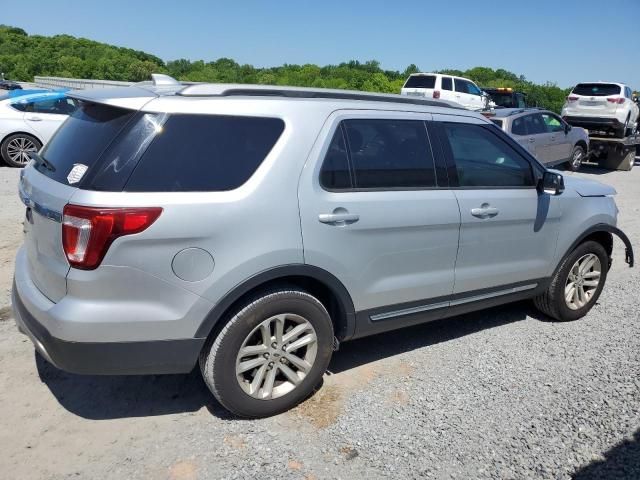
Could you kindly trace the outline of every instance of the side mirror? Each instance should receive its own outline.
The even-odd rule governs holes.
[[[541,193],[545,193],[551,195],[560,195],[565,189],[563,177],[562,175],[551,171],[545,171],[542,177],[539,182],[538,189]]]
[[[572,127],[571,125],[567,124],[565,124],[564,128],[565,134],[567,134],[571,131]]]

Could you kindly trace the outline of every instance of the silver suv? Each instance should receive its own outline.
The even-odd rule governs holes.
[[[533,298],[539,309],[559,321],[582,318],[599,298],[611,263],[613,233],[627,244],[626,262],[634,263],[629,239],[617,228],[613,188],[589,180],[567,179],[547,169],[516,142],[479,114],[422,99],[355,92],[240,85],[183,85],[159,76],[154,83],[121,89],[72,92],[81,105],[23,172],[18,190],[26,206],[25,241],[16,258],[13,306],[18,328],[30,337],[39,353],[61,369],[84,374],[153,374],[190,372],[198,362],[206,384],[223,406],[239,416],[258,417],[280,413],[308,397],[318,384],[340,342],[521,299]]]
[[[505,108],[495,110],[495,114],[489,118],[494,123],[509,134],[540,161],[548,167],[564,164],[570,170],[577,171],[586,157],[589,147],[589,135],[585,129],[578,127],[573,127],[564,121],[561,117],[550,111],[533,108],[527,109]]]

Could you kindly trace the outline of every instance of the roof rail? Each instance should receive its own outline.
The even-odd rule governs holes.
[[[420,105],[425,106],[433,106],[462,109],[463,107],[452,102],[440,100],[430,100],[398,95],[334,89],[319,89],[299,87],[241,84],[197,84],[186,86],[175,94],[188,97],[218,97],[241,96],[266,96],[291,98],[356,100]]]

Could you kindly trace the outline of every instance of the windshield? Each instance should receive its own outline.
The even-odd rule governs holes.
[[[572,93],[577,95],[588,96],[605,96],[620,95],[621,91],[621,86],[613,84],[593,83],[582,83],[584,84],[579,84],[573,89]]]

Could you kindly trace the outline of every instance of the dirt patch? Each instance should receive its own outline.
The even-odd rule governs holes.
[[[342,393],[336,385],[324,385],[322,389],[309,399],[293,410],[294,414],[308,421],[317,428],[325,428],[335,423],[341,412],[342,408]]]
[[[169,467],[168,476],[168,480],[196,480],[197,476],[197,467],[193,462],[189,461],[180,461]]]
[[[246,447],[246,443],[245,442],[240,436],[236,435],[229,435],[224,437],[223,442],[228,445],[235,449],[236,449],[240,450],[245,448]]]
[[[375,379],[380,376],[388,377],[391,381],[409,376],[414,369],[404,361],[396,361],[386,366],[378,362],[361,366],[348,371],[326,377],[323,387],[313,396],[293,410],[292,414],[307,421],[317,428],[324,429],[335,423],[342,412],[344,403],[352,393],[359,391],[365,388]],[[399,390],[394,403],[408,404],[408,395]]]
[[[12,311],[11,306],[0,307],[0,322],[2,321],[6,321],[12,318]]]
[[[289,469],[294,471],[298,471],[302,470],[303,466],[304,465],[300,462],[296,460],[290,459],[292,460],[289,460],[287,465]]]

